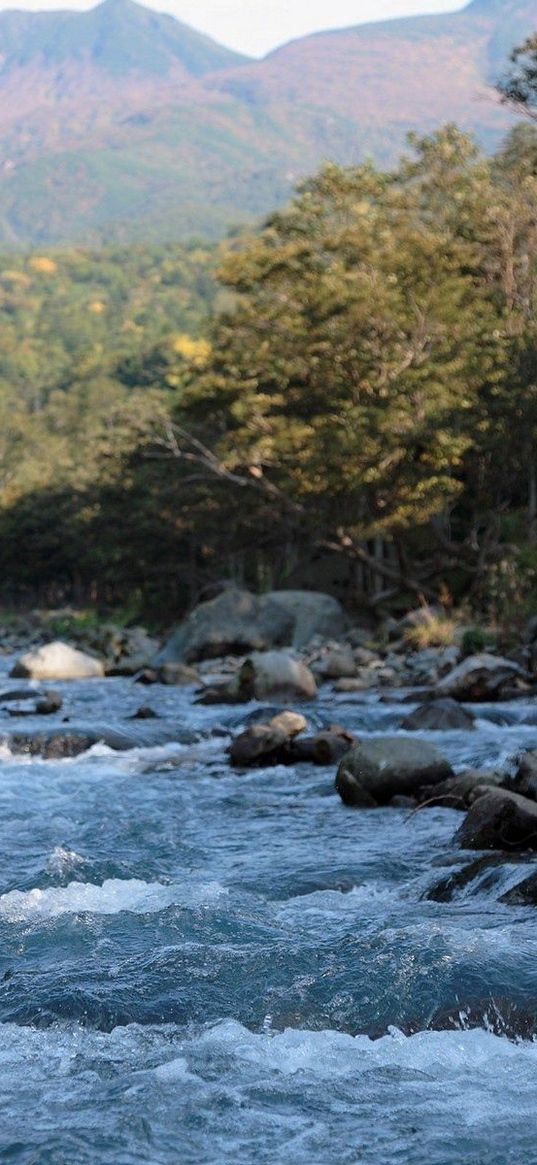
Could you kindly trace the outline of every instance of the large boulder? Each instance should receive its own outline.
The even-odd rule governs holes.
[[[217,598],[199,605],[178,629],[153,661],[154,666],[180,662],[189,663],[231,655],[245,655],[252,651],[263,651],[283,646],[301,648],[317,636],[334,639],[346,629],[346,618],[339,601],[327,595],[297,591],[275,591],[259,597],[242,590],[231,588],[221,593]]]
[[[522,668],[511,660],[485,653],[481,653],[467,658],[447,674],[436,686],[436,695],[440,697],[451,697],[457,701],[482,702],[500,699],[506,686],[510,688],[527,678]]]
[[[252,651],[262,651],[273,647],[291,643],[295,619],[283,606],[272,601],[269,596],[256,597],[248,592],[236,589],[227,589],[215,599],[201,604],[190,614],[153,661],[155,666],[159,667],[165,664],[184,662],[188,663],[231,655],[245,655]]]
[[[261,653],[254,653],[245,661],[239,673],[238,682],[239,693],[243,698],[263,700],[269,698],[291,697],[296,700],[310,700],[316,697],[317,688],[314,676],[306,664],[284,651],[270,651]]]
[[[322,639],[337,639],[348,630],[348,620],[339,601],[330,595],[314,592],[290,591],[275,591],[267,594],[266,599],[277,606],[293,619],[293,628],[291,645],[297,649],[306,648],[316,636]]]
[[[17,662],[9,674],[13,677],[40,680],[68,680],[102,678],[106,672],[101,661],[60,641],[56,641],[24,654]]]
[[[475,791],[475,799],[462,825],[455,835],[455,840],[462,848],[483,850],[490,849],[512,851],[537,850],[537,804],[533,801],[504,789],[494,789],[484,787]]]
[[[422,786],[433,786],[453,776],[453,770],[444,756],[429,742],[401,737],[387,736],[362,742],[346,754],[340,763],[336,779],[336,788],[346,805],[365,808],[388,804],[395,796],[414,796]]]
[[[440,731],[464,729],[471,730],[475,727],[474,716],[461,707],[460,703],[450,698],[446,698],[429,702],[422,705],[404,719],[401,724],[401,728],[407,731],[417,731],[421,730]]]

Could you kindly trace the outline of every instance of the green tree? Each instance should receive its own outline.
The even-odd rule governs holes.
[[[500,363],[501,338],[495,327],[495,313],[482,282],[473,209],[483,182],[483,165],[466,137],[450,128],[415,144],[416,159],[393,174],[381,174],[369,166],[346,170],[331,165],[302,187],[290,207],[270,219],[260,234],[229,252],[220,275],[235,296],[234,308],[217,318],[212,339],[213,356],[208,371],[186,396],[181,423],[208,441],[220,469],[282,501],[325,538],[337,540],[352,553],[363,553],[363,540],[381,534],[401,545],[403,536],[451,505],[463,489],[459,470],[473,438],[468,419],[481,386]]]
[[[526,115],[531,118],[537,118],[537,32],[514,50],[511,56],[511,67],[509,71],[498,83],[497,87],[504,103],[509,105],[519,113]]]

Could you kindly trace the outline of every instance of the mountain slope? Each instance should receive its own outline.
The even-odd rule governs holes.
[[[349,165],[371,154],[384,163],[391,162],[403,146],[408,129],[427,132],[449,119],[476,133],[483,145],[493,147],[513,120],[497,103],[490,85],[502,71],[509,49],[537,27],[536,0],[473,0],[465,10],[451,15],[409,18],[318,34],[290,43],[261,61],[247,61],[170,17],[159,15],[130,0],[106,0],[91,12],[0,12],[0,245],[40,244],[179,238],[198,233],[221,234],[227,226],[260,215],[287,196],[293,183],[328,157]]]
[[[37,60],[44,69],[84,61],[117,76],[134,71],[166,77],[179,64],[189,75],[198,76],[239,63],[247,59],[227,49],[170,16],[147,9],[132,0],[106,0],[90,11],[59,11],[47,12],[7,11],[0,13],[0,50],[1,72],[6,75]]]
[[[510,49],[537,27],[537,8],[534,0],[474,0],[466,9],[453,14],[400,19],[313,35],[278,49],[261,62],[230,73],[220,83],[225,91],[248,96],[258,103],[304,104],[352,118],[360,134],[366,131],[368,144],[376,156],[388,161],[403,144],[408,129],[428,130],[445,121],[455,121],[463,128],[475,132],[483,144],[491,147],[510,123],[509,114],[497,107],[491,87],[505,66]]]

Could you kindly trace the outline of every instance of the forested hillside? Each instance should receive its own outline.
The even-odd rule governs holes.
[[[2,261],[0,319],[3,341],[1,519],[4,591],[14,597],[93,599],[102,604],[132,602],[154,612],[179,610],[209,583],[231,576],[254,585],[281,585],[327,550],[376,577],[375,594],[450,594],[484,607],[509,601],[520,607],[535,587],[537,514],[537,129],[529,122],[518,127],[491,160],[453,126],[416,141],[395,171],[327,166],[301,187],[293,201],[255,233],[231,240],[216,254],[206,249],[44,253]]]

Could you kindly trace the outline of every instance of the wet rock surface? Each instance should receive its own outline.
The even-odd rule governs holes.
[[[436,784],[453,776],[453,771],[447,759],[430,742],[390,736],[363,742],[346,754],[340,763],[336,779],[336,788],[345,805],[363,808],[388,804],[393,797],[400,795],[413,795],[422,787]]]
[[[475,791],[476,799],[469,810],[465,820],[457,832],[455,838],[456,844],[467,849],[528,850],[537,850],[537,803],[505,789],[493,789],[483,786]]]
[[[422,730],[441,731],[464,729],[469,730],[474,728],[475,718],[473,714],[463,709],[458,702],[450,698],[436,699],[421,706],[411,714],[404,718],[401,724],[401,728],[406,731],[418,731]]]

